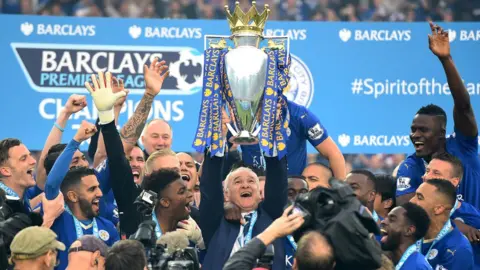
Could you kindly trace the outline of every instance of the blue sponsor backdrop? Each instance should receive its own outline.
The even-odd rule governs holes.
[[[57,114],[71,93],[86,93],[82,85],[91,73],[107,69],[124,78],[127,88],[131,90],[120,120],[121,126],[133,112],[143,92],[143,64],[157,55],[168,62],[172,73],[154,104],[151,117],[162,117],[170,122],[175,132],[173,149],[177,151],[190,151],[199,112],[201,79],[203,60],[204,34],[230,34],[227,21],[118,19],[23,16],[0,15],[0,23],[3,27],[0,37],[0,70],[2,101],[0,138],[11,137],[21,138],[31,150],[40,150]],[[293,80],[287,96],[299,104],[308,106],[321,120],[344,153],[407,153],[413,150],[408,138],[409,126],[413,116],[420,106],[431,103],[441,105],[449,114],[448,130],[453,131],[452,101],[440,63],[428,48],[427,35],[430,31],[427,23],[329,23],[307,22],[272,22],[267,23],[265,34],[270,35],[287,35],[291,37],[292,69]],[[480,79],[479,70],[474,63],[480,63],[480,24],[471,23],[440,24],[449,29],[454,60],[468,87],[476,115],[480,118]],[[88,107],[70,119],[64,137],[65,141],[71,138],[81,120],[95,121],[96,115],[90,97]]]

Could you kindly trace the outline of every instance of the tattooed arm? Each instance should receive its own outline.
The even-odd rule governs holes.
[[[133,116],[129,119],[125,126],[121,130],[120,135],[122,139],[125,154],[128,156],[141,135],[153,103],[154,98],[158,95],[165,79],[169,75],[168,66],[165,65],[165,61],[158,62],[158,58],[155,58],[148,67],[144,64],[144,75],[146,88],[145,93],[135,111]]]
[[[145,92],[133,115],[123,127],[120,132],[125,153],[127,157],[135,145],[137,141],[141,135],[150,111],[155,96]]]

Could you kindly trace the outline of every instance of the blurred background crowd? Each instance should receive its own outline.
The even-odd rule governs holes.
[[[312,21],[405,21],[409,22],[430,20],[437,21],[480,21],[480,1],[476,0],[257,0],[257,5],[269,4],[272,11],[270,16],[271,20]],[[62,16],[73,16],[149,18],[179,19],[183,18],[194,19],[225,19],[223,9],[225,4],[234,5],[235,0],[0,0],[0,13],[19,14],[36,14]],[[250,0],[241,0],[240,4],[246,9],[250,6]]]

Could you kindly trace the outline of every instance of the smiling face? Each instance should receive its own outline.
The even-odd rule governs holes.
[[[89,175],[83,177],[80,185],[75,189],[78,196],[78,201],[80,208],[82,212],[88,219],[92,219],[93,217],[97,217],[99,214],[99,200],[103,195],[101,190],[97,179],[95,175]]]
[[[388,251],[392,251],[397,249],[401,242],[402,236],[406,234],[410,235],[412,234],[411,230],[412,230],[411,226],[408,224],[407,219],[405,215],[406,211],[403,207],[395,207],[381,223],[381,232],[383,236],[381,239],[381,246],[383,250]]]
[[[259,183],[257,175],[251,170],[247,168],[241,167],[231,173],[227,176],[226,191],[226,199],[236,205],[244,212],[248,212],[257,209],[258,205],[261,200],[259,189]]]
[[[2,167],[0,167],[2,176],[7,178],[11,178],[17,186],[23,189],[30,187],[35,185],[35,181],[33,176],[34,168],[35,170],[36,160],[32,156],[30,152],[25,145],[21,144],[16,146],[11,147],[8,151],[8,159],[4,163]]]
[[[417,114],[414,118],[412,123],[411,128],[410,138],[414,146],[415,150],[417,156],[424,158],[429,157],[441,148],[444,143],[445,139],[445,132],[443,127],[437,116],[426,115],[422,114]]]
[[[134,182],[138,185],[142,184],[143,176],[143,171],[145,164],[145,160],[143,151],[138,147],[133,147],[129,157],[128,157],[131,168],[132,169],[132,173],[134,177]]]
[[[163,149],[170,149],[172,142],[172,131],[169,125],[164,120],[156,119],[158,120],[151,121],[146,128],[144,134],[141,138],[146,151],[149,155],[156,151]]]
[[[188,154],[184,153],[179,153],[178,152],[177,157],[180,163],[180,174],[182,177],[182,181],[183,179],[186,183],[187,187],[190,191],[193,191],[198,180],[198,175],[195,163],[193,157]]]

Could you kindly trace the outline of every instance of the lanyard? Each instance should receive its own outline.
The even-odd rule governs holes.
[[[378,223],[379,219],[379,217],[375,210],[373,210],[372,214],[373,220],[374,218],[375,223]]]
[[[294,251],[298,250],[297,249],[297,245],[293,237],[291,236],[293,235],[288,235],[287,238]]]
[[[65,205],[65,211],[71,215],[74,221],[75,228],[76,232],[77,239],[78,239],[84,235],[83,230],[81,226],[80,222],[73,214],[67,205]],[[93,223],[92,221],[93,227],[93,235],[97,238],[99,238],[99,232],[97,223],[95,218],[93,218]]]
[[[442,229],[437,236],[433,242],[425,255],[425,257],[428,261],[428,259],[430,252],[435,244],[439,242],[444,236],[448,234],[452,227],[451,221],[449,219],[445,224]],[[418,250],[421,254],[422,252],[421,250],[423,239],[420,239],[416,244],[417,248],[417,252]]]
[[[155,229],[155,233],[158,240],[162,235],[161,226],[160,228],[155,212],[155,208],[152,213],[152,219],[155,223],[156,225]]]
[[[252,238],[253,228],[257,220],[258,216],[258,212],[256,211],[254,211],[252,215],[252,217],[250,221],[250,225],[248,229],[247,235],[244,238],[243,243],[240,242],[240,246],[242,247],[248,243]]]
[[[459,201],[460,200],[456,199],[455,203],[452,209],[451,208],[450,217],[455,213],[455,212],[458,206]]]
[[[408,260],[409,256],[413,254],[416,250],[416,245],[414,244],[412,244],[404,253],[401,258],[397,265],[395,266],[395,270],[400,270],[405,262]]]
[[[2,182],[0,182],[0,189],[4,190],[6,194],[7,195],[15,198],[20,200],[20,198],[18,194],[13,190],[7,186]],[[26,191],[25,193],[24,191],[23,202],[28,211],[30,212],[32,211],[29,200],[28,199],[26,195]]]

